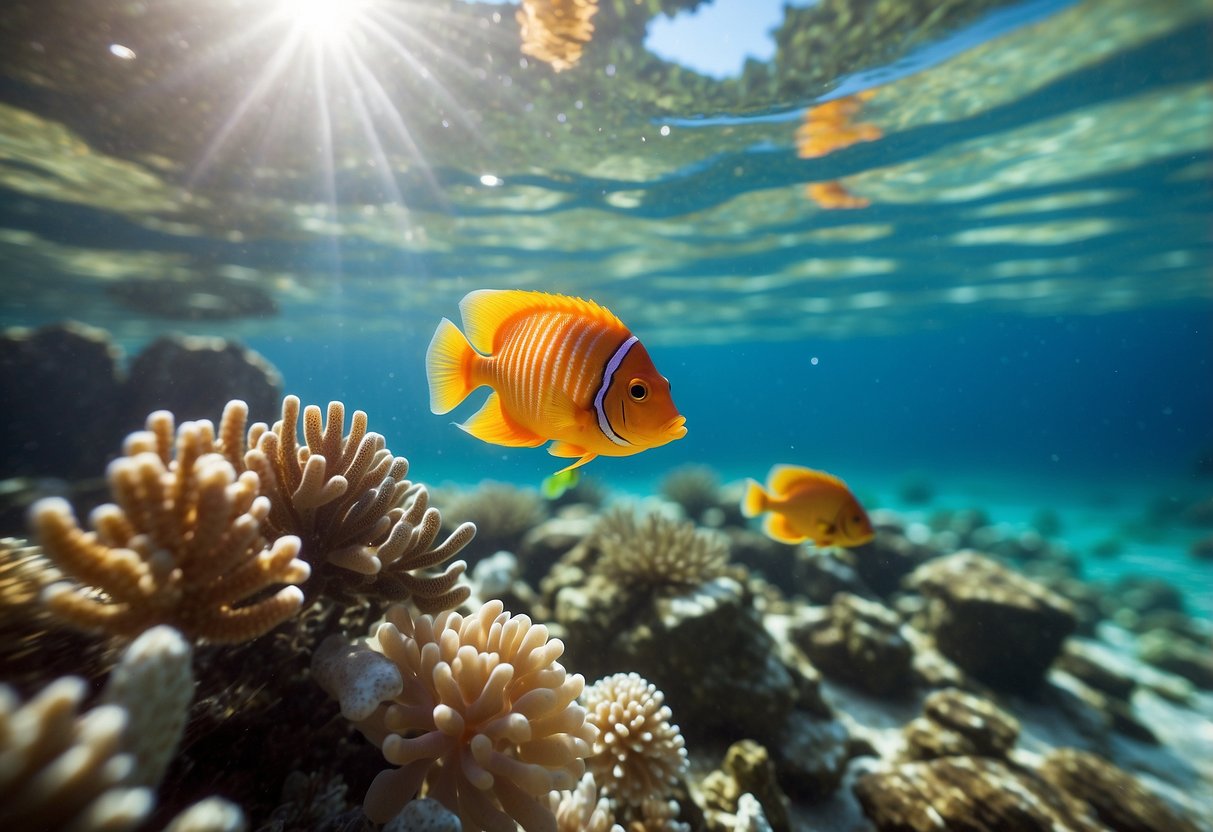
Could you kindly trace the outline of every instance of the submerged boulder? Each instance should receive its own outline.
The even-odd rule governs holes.
[[[1060,652],[1064,641],[1075,629],[1078,621],[1068,601],[1041,585],[974,551],[964,551],[920,566],[909,578],[909,585],[930,599],[926,623],[934,636],[940,652],[978,680],[1002,691],[1030,692],[1039,687],[1048,668]]]

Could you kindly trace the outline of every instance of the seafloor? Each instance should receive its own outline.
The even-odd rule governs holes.
[[[740,487],[705,465],[674,470],[651,494],[613,492],[590,475],[559,496],[503,483],[416,484],[354,407],[309,411],[282,397],[273,370],[232,344],[159,344],[106,394],[84,396],[60,358],[103,385],[106,346],[99,334],[71,327],[10,334],[2,341],[9,420],[7,470],[32,469],[6,483],[0,590],[0,820],[7,829],[136,829],[371,830],[382,820],[392,829],[532,829],[725,830],[1213,830],[1213,628],[1183,586],[1181,563],[1207,570],[1213,509],[1207,497],[1181,505],[1141,505],[1114,536],[1093,535],[1064,510],[1012,517],[938,488],[927,471],[870,507],[877,538],[852,550],[774,543],[739,512]],[[1173,564],[1170,580],[1111,567],[1137,539],[1165,540],[1178,528],[1194,543],[1152,559]],[[91,435],[93,462],[41,453],[32,437],[64,435],[84,423],[111,431]],[[215,376],[184,392],[176,385],[191,351],[205,350]],[[156,416],[118,452],[133,412],[168,404],[176,417]],[[53,400],[53,378],[65,385],[57,412],[7,390],[38,389]],[[201,399],[224,394],[220,377],[245,389],[246,410]],[[595,776],[550,804],[544,786],[572,787],[584,768]],[[451,810],[409,796],[421,789]],[[385,612],[392,624],[367,641]]]

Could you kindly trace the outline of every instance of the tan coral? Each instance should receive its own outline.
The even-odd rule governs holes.
[[[575,700],[585,686],[581,675],[568,674],[558,661],[564,645],[525,616],[510,616],[499,601],[491,601],[467,617],[451,612],[413,617],[402,604],[392,608],[372,643],[399,668],[404,690],[357,726],[382,749],[386,761],[401,767],[382,772],[370,787],[363,805],[371,819],[381,823],[395,816],[425,783],[427,795],[459,814],[465,831],[514,829],[515,820],[527,830],[551,829],[554,819],[546,801],[551,790],[572,788],[585,770],[584,760],[598,735]]]
[[[132,758],[122,752],[122,742],[128,714],[116,705],[101,705],[81,715],[80,708],[88,687],[80,678],[64,677],[52,682],[24,705],[10,687],[0,684],[0,827],[10,830],[52,829],[79,832],[117,832],[137,827],[150,813],[155,799],[150,789],[123,785],[133,768]]]
[[[457,582],[467,565],[462,561],[450,562],[442,572],[432,574],[427,571],[447,561],[474,537],[476,529],[472,523],[460,524],[442,543],[435,545],[441,526],[441,514],[428,504],[428,490],[405,479],[408,469],[407,459],[392,456],[382,435],[367,431],[367,414],[355,410],[348,435],[344,433],[344,404],[331,402],[325,420],[315,405],[303,409],[303,446],[298,440],[299,398],[287,395],[283,403],[282,418],[271,427],[259,422],[250,427],[244,464],[258,475],[273,505],[267,522],[279,533],[297,535],[302,541],[302,555],[315,572],[307,588],[309,600],[325,594],[369,594],[396,601],[410,596],[423,612],[453,608],[467,599],[471,589]]]
[[[668,820],[653,801],[665,803],[672,788],[685,773],[687,766],[685,743],[678,727],[670,723],[671,711],[664,703],[664,694],[637,673],[619,673],[602,679],[585,690],[582,700],[588,711],[586,719],[598,729],[599,737],[594,746],[594,753],[587,763],[604,792],[617,800],[621,809],[639,810],[647,820]]]
[[[654,588],[699,586],[724,574],[728,561],[728,540],[718,532],[698,529],[691,522],[679,521],[651,511],[638,521],[635,510],[619,505],[601,518],[594,532],[594,541],[602,554],[596,569],[625,586]]]
[[[615,823],[609,798],[600,794],[592,772],[587,771],[574,789],[557,791],[552,792],[549,797],[549,806],[556,818],[557,832],[624,832],[623,827]]]
[[[175,431],[172,414],[161,410],[148,417],[147,429],[127,438],[124,456],[111,463],[107,476],[115,504],[101,506],[91,515],[92,532],[81,530],[67,501],[55,498],[39,501],[31,512],[32,524],[48,557],[79,585],[60,583],[47,588],[43,596],[54,613],[80,627],[130,637],[158,624],[170,624],[189,638],[228,643],[250,640],[276,626],[299,610],[304,596],[296,584],[308,579],[309,566],[299,558],[299,538],[285,535],[269,542],[263,534],[271,503],[259,493],[259,478],[252,472],[237,473],[228,439],[232,423],[242,420],[241,403],[233,402],[225,411],[218,444],[210,421],[186,422]],[[288,585],[269,595],[273,585]]]
[[[574,67],[581,59],[585,45],[592,39],[594,28],[591,19],[598,11],[598,0],[522,0],[516,16],[521,32],[523,53],[549,64],[557,72]]]

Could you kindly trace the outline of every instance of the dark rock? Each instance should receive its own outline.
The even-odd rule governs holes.
[[[1102,822],[1115,832],[1199,832],[1196,823],[1148,789],[1136,778],[1094,754],[1074,749],[1056,749],[1047,756],[1039,772],[1046,781],[1086,802]]]
[[[932,600],[928,617],[939,650],[964,670],[995,689],[1028,692],[1039,686],[1047,669],[1059,653],[1064,639],[1074,631],[1077,622],[1070,603],[1046,588],[975,552],[967,551],[933,561],[917,569],[909,580],[912,586]]]
[[[936,554],[931,547],[912,542],[906,535],[902,526],[880,521],[878,514],[873,519],[875,529],[874,541],[853,550],[854,570],[864,585],[880,596],[886,598],[898,590],[904,577]]]
[[[796,802],[813,803],[823,801],[835,793],[841,783],[849,760],[856,754],[856,745],[851,742],[845,727],[839,721],[818,719],[795,709],[777,729],[778,743],[770,746],[773,752],[779,781],[786,793]]]
[[[1108,603],[1115,606],[1111,609],[1106,609],[1105,614],[1111,614],[1121,608],[1128,609],[1141,616],[1154,612],[1163,611],[1183,612],[1184,606],[1182,594],[1179,589],[1161,579],[1132,576],[1128,576],[1116,581],[1108,597]]]
[[[592,516],[581,518],[552,518],[544,521],[527,532],[519,545],[518,554],[523,567],[523,578],[534,585],[548,574],[556,563],[590,535],[594,524]]]
[[[1016,719],[988,700],[954,689],[946,689],[930,694],[924,703],[924,717],[913,721],[903,729],[910,759],[926,760],[947,756],[972,756],[1004,758],[1017,741],[1020,727]]]
[[[827,604],[839,593],[868,596],[872,594],[859,577],[856,571],[853,557],[847,552],[831,549],[820,549],[802,546],[795,549],[793,584],[794,592],[805,596],[812,604]]]
[[[1213,535],[1209,535],[1201,538],[1193,542],[1189,548],[1189,555],[1195,559],[1205,561],[1213,561]]]
[[[272,296],[266,292],[258,282],[230,277],[216,272],[193,275],[189,279],[127,278],[106,285],[106,293],[110,298],[128,309],[150,317],[186,321],[225,321],[246,318],[268,318],[277,315],[278,307]]]
[[[758,532],[744,528],[728,526],[723,530],[729,540],[730,561],[744,566],[749,570],[760,575],[775,586],[785,589],[797,586],[798,563],[801,556],[801,547],[775,541]]]
[[[826,618],[794,628],[790,635],[814,665],[826,675],[880,696],[909,692],[911,688],[912,647],[900,632],[901,624],[896,614],[881,605],[847,593],[835,595]]]
[[[217,421],[227,402],[239,398],[248,404],[250,421],[273,422],[281,409],[282,381],[277,371],[258,354],[234,342],[216,338],[165,336],[152,342],[131,361],[125,386],[124,426],[133,429],[141,427],[149,413],[162,409],[172,411],[178,424],[188,420],[205,419]]]
[[[903,764],[889,770],[865,774],[858,778],[853,789],[865,814],[879,832],[938,832],[945,829],[966,832],[1106,832],[1086,805],[1046,783],[994,759],[965,757],[947,757],[929,761]]]
[[[103,331],[73,323],[48,326],[32,331],[15,329],[6,331],[0,339],[0,398],[4,403],[0,425],[0,478],[24,476],[73,478],[102,475],[107,459],[120,450],[123,429],[120,423],[122,401],[118,350]]]

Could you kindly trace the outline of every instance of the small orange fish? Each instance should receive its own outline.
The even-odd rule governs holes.
[[[829,474],[799,466],[776,465],[769,472],[767,490],[753,480],[747,480],[746,491],[741,504],[742,513],[747,517],[755,517],[765,512],[764,532],[774,540],[792,544],[810,540],[817,546],[858,546],[873,540],[874,532],[867,513],[842,480]]]
[[[685,436],[685,422],[672,401],[669,381],[658,373],[645,347],[613,313],[590,301],[547,293],[516,290],[476,290],[459,302],[467,337],[446,317],[440,323],[427,350],[426,363],[432,412],[447,414],[480,385],[494,389],[481,409],[458,427],[486,442],[506,446],[535,447],[553,439],[549,454],[579,459],[561,472],[579,467],[599,456],[629,456]]]

